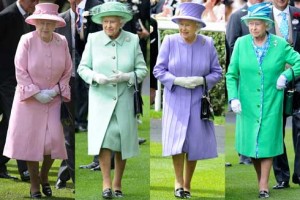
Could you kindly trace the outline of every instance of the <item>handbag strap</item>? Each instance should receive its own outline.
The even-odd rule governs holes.
[[[203,77],[203,89],[204,91],[203,92],[205,96],[208,96],[208,90],[207,86],[206,79],[207,78]]]
[[[134,70],[134,74],[135,78],[133,79],[135,79],[134,84],[134,88],[135,92],[138,92],[138,85],[136,72]]]
[[[63,101],[61,93],[61,89],[59,81],[58,83],[59,90],[59,94],[61,101],[62,103]]]
[[[294,70],[293,71],[292,66],[290,69],[292,73],[292,86],[291,84],[292,90],[295,90],[295,83]]]

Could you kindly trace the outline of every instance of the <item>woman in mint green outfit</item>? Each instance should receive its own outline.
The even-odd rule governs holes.
[[[114,195],[118,197],[122,197],[122,187],[121,182],[127,159],[138,155],[139,150],[137,132],[137,121],[134,112],[134,100],[133,98],[134,90],[133,86],[136,74],[139,83],[147,76],[147,68],[139,44],[139,39],[137,35],[122,30],[123,25],[132,18],[132,13],[128,10],[126,5],[118,2],[108,2],[93,8],[91,12],[93,13],[92,19],[95,23],[102,24],[104,31],[89,34],[87,43],[84,50],[80,64],[77,71],[84,81],[90,84],[89,91],[88,140],[88,152],[91,156],[99,154],[100,167],[103,178],[103,190],[102,194],[103,198],[110,199],[113,197],[112,187],[114,190]],[[115,153],[115,163],[114,178],[112,183],[110,176],[111,154],[113,150]]]
[[[300,75],[300,56],[284,39],[268,33],[267,30],[273,26],[274,22],[268,17],[271,10],[270,4],[266,3],[260,4],[256,4],[248,8],[248,14],[241,19],[249,28],[250,34],[239,38],[235,44],[231,60],[226,77],[226,83],[228,92],[228,96],[232,110],[236,113],[236,148],[239,153],[246,156],[251,157],[256,171],[259,185],[259,198],[269,198],[269,192],[268,181],[273,157],[283,153],[282,119],[283,105],[283,95],[286,82],[292,79],[292,70],[284,68],[288,63],[293,69],[296,77]]]

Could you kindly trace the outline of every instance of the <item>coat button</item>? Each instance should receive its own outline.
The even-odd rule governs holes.
[[[260,105],[257,105],[258,108],[260,108]]]
[[[258,75],[261,75],[261,72],[259,70]]]
[[[116,100],[116,97],[113,97],[113,100]]]
[[[111,85],[114,87],[116,87],[116,84]]]
[[[112,59],[115,59],[117,57],[113,56]]]
[[[259,92],[262,90],[258,89],[256,90]]]
[[[115,43],[112,43],[113,48],[115,45]]]
[[[259,120],[255,120],[257,121],[258,124],[259,122]]]

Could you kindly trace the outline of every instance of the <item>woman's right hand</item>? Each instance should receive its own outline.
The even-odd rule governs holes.
[[[93,78],[94,81],[101,85],[106,84],[110,83],[109,82],[109,78],[106,76],[102,74],[98,73],[96,73]]]
[[[53,99],[49,94],[40,92],[40,93],[35,94],[34,97],[36,100],[43,104],[49,103],[49,102],[53,100]]]
[[[231,101],[231,107],[233,112],[237,114],[240,114],[242,110],[241,108],[241,104],[239,100],[238,99],[234,99],[232,100]]]

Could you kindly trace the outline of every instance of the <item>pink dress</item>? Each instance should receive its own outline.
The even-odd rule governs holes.
[[[6,142],[3,154],[8,157],[21,160],[32,161],[42,161],[44,155],[50,155],[54,159],[67,159],[63,129],[60,120],[60,109],[61,101],[58,94],[50,103],[43,104],[36,100],[33,96],[44,89],[54,89],[59,92],[57,83],[59,82],[62,90],[62,95],[65,101],[70,101],[70,93],[69,80],[71,76],[72,64],[71,58],[69,52],[67,41],[63,36],[53,32],[53,40],[47,44],[39,38],[38,33],[36,31],[23,35],[21,38],[16,52],[15,61],[17,85],[12,108],[9,124]]]

